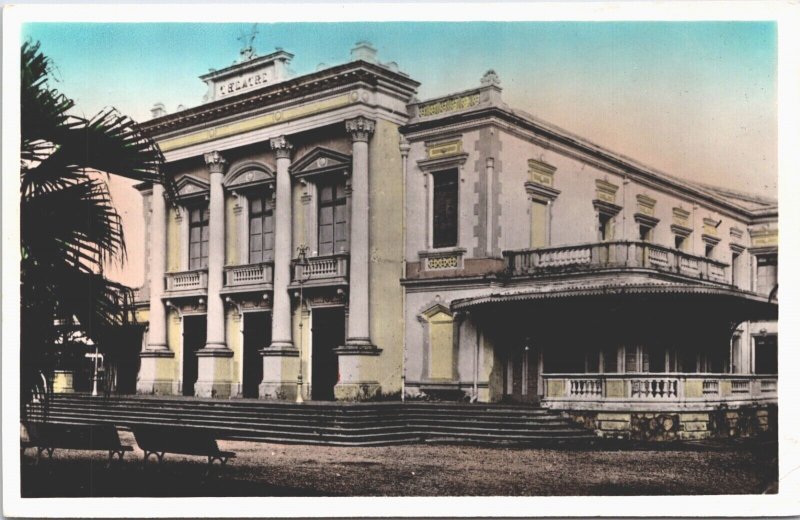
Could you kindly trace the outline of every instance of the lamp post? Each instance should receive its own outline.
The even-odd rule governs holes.
[[[298,347],[299,353],[296,403],[303,403],[302,391],[303,379],[302,371],[303,333],[303,307],[304,303],[303,294],[303,284],[309,279],[310,275],[307,269],[309,263],[307,257],[308,248],[304,243],[297,248],[298,260],[296,265],[300,268],[297,280],[299,287],[300,302],[299,303],[300,316],[299,323],[299,343]]]

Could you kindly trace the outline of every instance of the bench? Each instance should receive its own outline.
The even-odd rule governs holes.
[[[225,465],[229,459],[235,458],[236,453],[227,451],[221,451],[218,446],[213,431],[201,428],[166,426],[147,426],[140,425],[131,427],[137,443],[144,452],[143,466],[145,466],[150,456],[155,455],[161,465],[165,453],[201,456],[207,457],[208,463],[208,472],[216,461],[220,461],[220,465]]]
[[[44,451],[48,454],[48,459],[52,459],[53,452],[57,449],[67,449],[101,451],[108,451],[108,466],[113,461],[115,454],[121,462],[125,452],[132,451],[134,447],[121,444],[118,433],[114,425],[110,424],[61,424],[34,422],[27,422],[23,424],[27,433],[27,440],[23,439],[21,445],[23,452],[26,447],[33,447],[37,448],[36,463],[38,464]]]

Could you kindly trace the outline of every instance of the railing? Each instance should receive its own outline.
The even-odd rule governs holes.
[[[599,379],[595,379],[571,379],[570,382],[569,395],[579,397],[599,397],[602,393],[602,381]]]
[[[629,383],[630,389],[630,397],[634,398],[655,399],[672,399],[678,397],[678,380],[673,378],[651,377],[639,378],[631,379]]]
[[[262,263],[225,267],[225,286],[230,287],[249,286],[258,285],[271,284],[273,280],[273,267],[271,261]]]
[[[506,266],[513,276],[529,276],[544,275],[559,271],[607,268],[644,268],[670,272],[726,284],[728,280],[728,264],[709,258],[692,255],[679,250],[644,242],[622,241],[612,241],[562,247],[504,251]]]
[[[723,403],[760,402],[775,402],[777,398],[777,375],[715,374],[677,373],[610,373],[606,374],[543,374],[543,404],[556,408],[601,407],[609,403],[615,403],[646,408],[657,407],[659,403],[669,402],[680,406],[713,407]]]
[[[167,291],[175,291],[198,290],[207,288],[208,280],[207,270],[197,270],[178,272],[166,273]]]
[[[340,253],[335,255],[316,257],[308,257],[306,266],[302,266],[295,260],[294,264],[293,279],[294,282],[301,281],[305,282],[322,281],[332,279],[342,281],[346,281],[348,276],[348,264],[349,256],[345,253]]]

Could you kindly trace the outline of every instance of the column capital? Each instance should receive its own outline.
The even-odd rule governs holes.
[[[224,173],[225,167],[227,162],[223,156],[216,150],[211,152],[204,154],[204,158],[205,162],[209,169],[210,173]]]
[[[409,153],[410,149],[410,144],[406,139],[405,137],[401,136],[400,140],[399,149],[402,157],[407,157]]]
[[[359,117],[345,121],[346,131],[351,134],[352,140],[355,142],[367,142],[375,130],[375,121],[364,117]]]
[[[271,148],[275,153],[277,159],[290,159],[293,146],[286,138],[285,136],[281,136],[274,138],[270,139],[270,144]]]

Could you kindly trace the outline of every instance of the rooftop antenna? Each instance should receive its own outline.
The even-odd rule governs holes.
[[[242,46],[240,53],[240,57],[239,62],[245,62],[254,59],[257,55],[253,46],[254,39],[258,33],[257,23],[254,23],[248,34],[241,30],[240,35],[237,39],[241,42]]]

